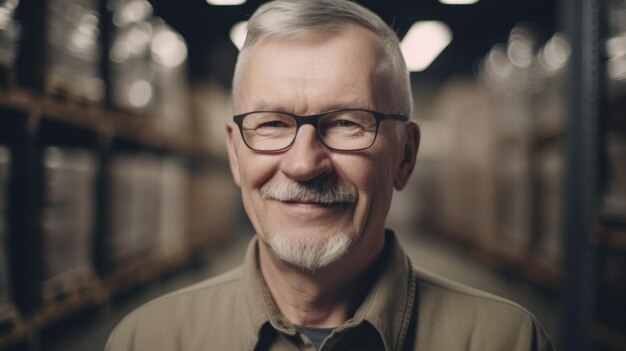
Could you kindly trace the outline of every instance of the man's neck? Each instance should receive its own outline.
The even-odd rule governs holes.
[[[374,269],[373,263],[380,254],[382,247],[377,251],[362,258],[356,257],[345,257],[331,266],[311,272],[307,272],[292,266],[275,257],[264,243],[259,242],[259,257],[262,275],[277,306],[286,319],[295,324],[309,327],[326,328],[335,327],[340,325],[352,316],[365,297],[375,279],[376,274],[368,274],[370,269]]]

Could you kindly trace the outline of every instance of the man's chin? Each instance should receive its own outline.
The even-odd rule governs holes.
[[[265,241],[271,250],[275,257],[295,267],[304,271],[311,272],[328,266],[338,260],[346,254],[351,243],[351,237],[344,233],[338,233],[329,237],[311,240],[311,237],[299,238],[292,237],[284,234],[270,234]]]

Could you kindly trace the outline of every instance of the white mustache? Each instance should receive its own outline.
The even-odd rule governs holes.
[[[334,179],[330,178],[322,178],[307,182],[297,182],[290,180],[276,184],[266,183],[260,189],[261,198],[283,201],[308,202],[326,205],[348,204],[356,202],[356,191],[353,187],[340,183]]]

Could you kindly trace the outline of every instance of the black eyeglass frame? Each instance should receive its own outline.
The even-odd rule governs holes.
[[[370,148],[375,142],[378,134],[380,123],[386,120],[396,120],[405,122],[409,122],[409,117],[402,114],[387,114],[366,109],[352,108],[347,109],[339,109],[325,112],[320,114],[308,115],[301,115],[280,111],[263,110],[259,111],[253,111],[233,116],[233,121],[238,125],[242,139],[247,147],[253,151],[266,153],[281,152],[290,148],[295,142],[299,128],[303,125],[312,125],[315,129],[319,140],[323,145],[329,149],[336,151],[350,152],[355,151],[362,151]],[[375,135],[371,143],[366,147],[355,149],[349,149],[347,150],[334,148],[326,144],[320,133],[319,126],[320,121],[327,115],[346,111],[358,111],[370,113],[376,119],[376,126]],[[246,140],[243,130],[243,122],[246,116],[256,113],[278,113],[291,116],[296,121],[296,130],[292,141],[286,146],[282,148],[274,150],[260,150],[251,147]]]

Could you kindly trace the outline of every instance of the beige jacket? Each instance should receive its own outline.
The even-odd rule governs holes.
[[[521,307],[509,301],[446,280],[413,268],[392,231],[388,231],[378,279],[353,317],[334,330],[322,345],[321,350],[361,350],[488,351],[552,351],[550,339],[532,315]],[[141,307],[126,317],[115,329],[109,338],[105,350],[112,351],[287,350],[316,350],[309,339],[297,332],[294,326],[281,315],[259,273],[257,254],[258,241],[255,237],[248,248],[244,263],[241,267],[193,286],[157,299]]]

